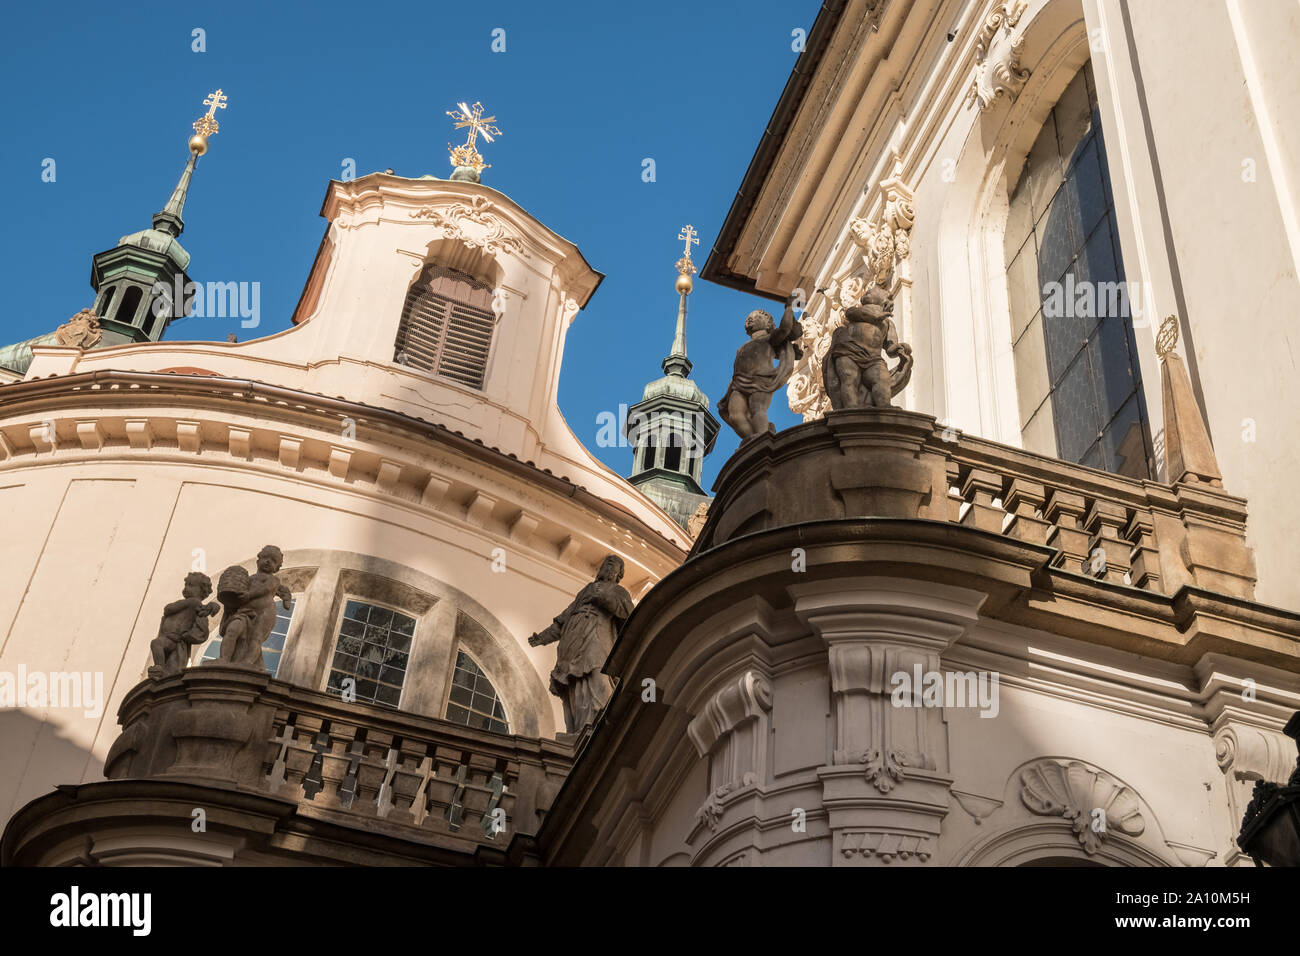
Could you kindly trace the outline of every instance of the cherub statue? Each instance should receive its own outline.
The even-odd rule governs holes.
[[[608,701],[612,691],[609,679],[601,670],[612,649],[619,628],[631,612],[633,605],[629,593],[618,583],[624,575],[624,562],[614,554],[603,559],[594,581],[584,586],[567,608],[546,629],[531,636],[528,643],[532,646],[543,646],[558,641],[557,660],[550,676],[550,692],[562,700],[567,732],[576,733],[592,722]]]
[[[220,625],[222,639],[220,663],[255,668],[262,668],[262,645],[274,629],[276,618],[275,599],[279,598],[283,607],[288,611],[292,601],[292,592],[280,582],[276,574],[282,565],[283,557],[281,550],[273,545],[266,545],[257,555],[257,572],[251,575],[239,565],[228,567],[219,579],[218,598],[226,610]]]
[[[873,282],[856,305],[844,310],[844,324],[834,330],[822,367],[823,381],[833,409],[892,406],[891,399],[905,387],[910,378],[913,362],[911,346],[898,340],[898,334],[892,319],[893,299],[883,287]],[[901,358],[899,364],[891,371],[886,362],[884,355]]]
[[[718,407],[720,415],[743,439],[775,431],[767,415],[773,394],[789,380],[802,351],[797,343],[802,334],[802,328],[794,317],[793,304],[796,298],[793,294],[788,300],[779,326],[775,324],[772,315],[764,310],[754,310],[745,320],[745,330],[751,337],[736,353],[732,380]]]
[[[209,635],[206,619],[221,611],[218,602],[203,603],[212,591],[212,583],[207,574],[192,572],[186,576],[181,599],[167,604],[164,609],[157,636],[150,644],[154,664],[148,668],[148,676],[153,679],[175,676],[181,673],[188,661],[190,647],[204,643]]]

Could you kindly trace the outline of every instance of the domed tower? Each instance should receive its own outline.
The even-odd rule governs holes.
[[[675,264],[678,272],[675,288],[680,297],[675,336],[670,354],[660,365],[666,375],[646,385],[641,401],[628,410],[627,435],[635,447],[633,471],[628,479],[684,528],[700,504],[711,500],[700,484],[703,458],[712,450],[720,424],[710,412],[710,400],[689,377],[692,366],[686,351],[687,300],[693,288],[692,274],[696,271],[690,256],[690,244],[699,244],[694,228],[687,224],[678,238],[686,242],[685,255]]]
[[[194,123],[195,134],[189,141],[190,158],[170,198],[162,210],[154,214],[151,227],[123,237],[114,248],[96,254],[92,261],[91,284],[97,294],[93,309],[104,332],[102,346],[132,342],[159,342],[169,321],[186,314],[189,302],[185,291],[190,255],[177,240],[184,230],[183,212],[191,180],[198,158],[206,152],[209,138],[220,130],[214,115],[217,108],[225,108],[227,98],[219,88],[203,101],[209,112]]]

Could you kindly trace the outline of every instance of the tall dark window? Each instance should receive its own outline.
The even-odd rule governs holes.
[[[1151,444],[1126,286],[1091,65],[1085,64],[1052,110],[1036,140],[1011,198],[1005,238],[1008,289],[1022,437],[1027,448],[1093,467],[1140,478],[1151,478]]]
[[[436,265],[427,267],[408,291],[395,344],[395,360],[402,364],[432,372],[476,389],[482,389],[495,323],[495,315],[492,309],[493,292],[488,285],[460,272]]]

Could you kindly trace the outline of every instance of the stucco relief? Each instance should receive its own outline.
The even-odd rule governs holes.
[[[412,211],[409,216],[414,219],[426,219],[441,227],[443,235],[448,238],[457,239],[471,249],[481,249],[492,256],[504,252],[527,256],[522,240],[507,228],[501,217],[493,213],[493,203],[484,196],[474,196],[469,203],[457,202],[444,207],[427,207]]]
[[[832,408],[822,376],[822,365],[835,329],[842,324],[844,310],[854,306],[872,283],[881,285],[894,295],[900,330],[910,325],[910,238],[915,219],[914,192],[904,179],[901,159],[896,156],[891,174],[878,183],[883,207],[875,217],[850,219],[846,234],[860,253],[845,272],[835,277],[824,291],[828,307],[805,311],[800,317],[804,336],[798,341],[804,355],[796,365],[786,392],[791,410],[808,421],[820,418]]]
[[[977,40],[974,75],[968,95],[968,102],[975,101],[981,110],[988,108],[1004,92],[1013,101],[1029,77],[1029,71],[1019,68],[1024,37],[1016,28],[1027,7],[1025,0],[1012,0],[995,5],[986,17]]]
[[[1068,821],[1085,852],[1093,856],[1111,829],[1136,838],[1146,829],[1136,793],[1104,772],[1090,769],[1081,762],[1043,759],[1025,768],[1020,775],[1020,800],[1036,815],[1061,817]]]

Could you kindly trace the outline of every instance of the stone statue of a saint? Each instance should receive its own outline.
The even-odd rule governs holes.
[[[251,575],[240,565],[230,566],[219,576],[218,599],[226,609],[219,628],[222,639],[220,663],[255,668],[263,667],[262,646],[274,628],[276,620],[275,599],[279,598],[283,607],[288,610],[292,601],[292,593],[280,581],[276,575],[282,565],[283,557],[281,550],[273,545],[267,545],[257,555],[257,572]]]
[[[207,619],[221,611],[218,602],[203,603],[212,591],[212,582],[208,576],[200,572],[191,572],[185,579],[181,599],[165,605],[157,637],[150,643],[154,664],[148,668],[148,675],[152,680],[179,675],[187,664],[191,647],[205,642],[209,635]]]
[[[774,393],[788,381],[802,352],[797,342],[802,335],[802,328],[793,315],[793,294],[787,301],[781,322],[778,326],[766,310],[755,310],[746,318],[745,329],[751,338],[736,353],[732,380],[718,407],[720,415],[743,439],[776,431],[766,415]]]
[[[612,689],[609,678],[600,671],[612,649],[618,630],[632,611],[633,605],[630,595],[619,583],[624,573],[624,563],[618,556],[610,555],[603,560],[594,581],[584,586],[572,602],[546,629],[531,636],[528,643],[534,647],[558,642],[556,663],[550,677],[550,692],[561,699],[568,733],[577,733],[593,721],[611,697]]]
[[[883,287],[873,282],[857,304],[844,311],[844,323],[833,332],[830,345],[822,364],[823,381],[833,409],[892,406],[891,399],[903,389],[909,380],[913,365],[911,345],[898,341],[898,333],[892,320],[893,299]],[[885,355],[900,358],[899,364],[891,370],[886,362]]]

